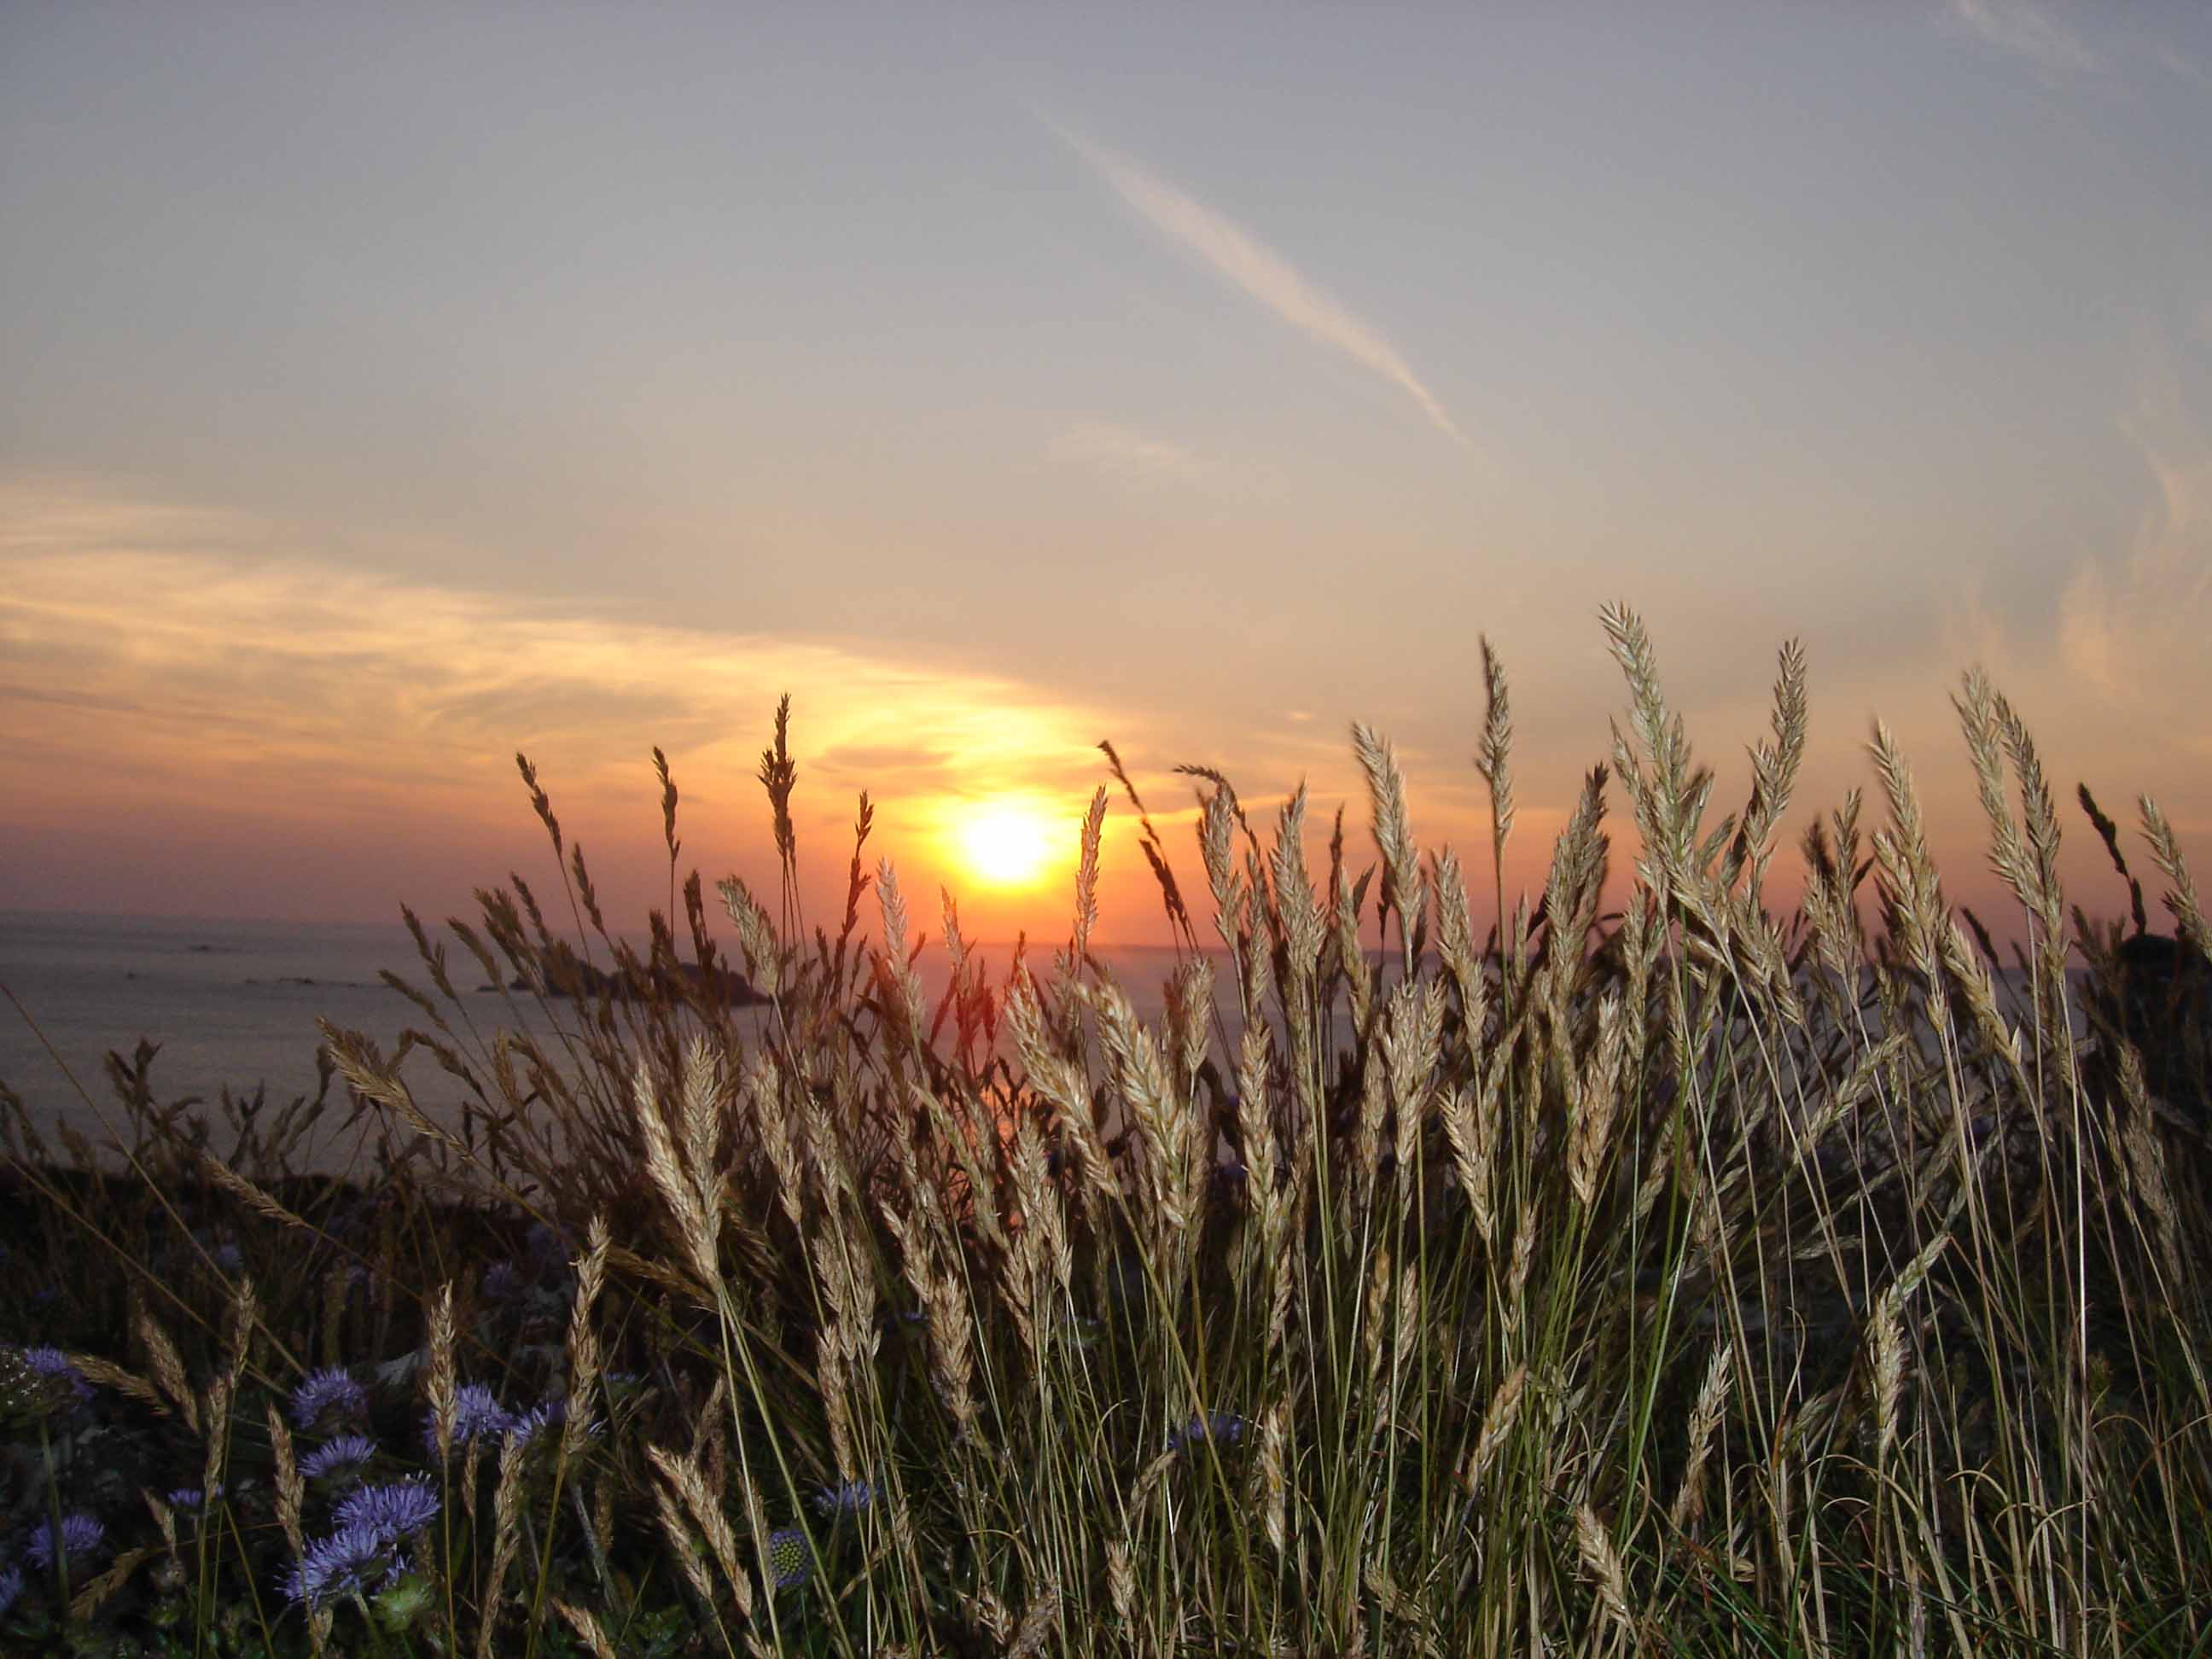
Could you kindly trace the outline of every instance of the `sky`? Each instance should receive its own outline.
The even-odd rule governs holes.
[[[921,926],[951,888],[969,938],[1066,938],[1079,823],[1115,744],[1192,891],[1202,891],[1186,763],[1220,769],[1261,827],[1302,780],[1319,824],[1344,803],[1356,862],[1373,858],[1351,723],[1388,734],[1407,773],[1415,836],[1487,868],[1480,638],[1496,646],[1511,686],[1518,817],[1506,886],[1540,888],[1553,838],[1628,702],[1597,614],[1616,599],[1641,614],[1722,810],[1740,808],[1784,640],[1809,659],[1812,731],[1774,884],[1785,902],[1797,836],[1855,786],[1884,821],[1866,741],[1879,714],[1911,757],[1949,893],[2008,931],[1951,697],[1978,663],[2026,717],[2061,805],[2070,896],[2100,915],[2125,898],[2071,794],[2084,781],[2125,826],[2148,790],[2204,871],[2212,833],[2212,13],[1995,0],[1863,5],[1095,7],[108,5],[0,7],[0,908],[336,921],[473,913],[477,887],[559,881],[513,759],[526,751],[620,926],[668,899],[653,745],[681,790],[682,867],[775,890],[776,860],[755,769],[788,692],[802,894],[811,921],[841,913],[860,791]],[[1159,942],[1162,911],[1118,793],[1107,824],[1102,942]],[[1634,838],[1614,787],[1615,870],[1626,879]]]

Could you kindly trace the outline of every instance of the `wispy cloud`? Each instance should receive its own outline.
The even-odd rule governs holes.
[[[2160,65],[2172,74],[2200,90],[2212,91],[2212,71],[2171,45],[2160,45],[2155,55]]]
[[[2134,407],[2120,424],[2142,454],[2153,489],[2135,532],[2123,545],[2081,558],[2057,593],[2048,626],[1987,602],[1987,586],[2012,580],[2011,572],[1992,568],[1983,583],[1963,576],[1944,612],[1940,648],[1951,663],[1979,662],[2020,702],[2056,779],[2070,775],[2088,781],[2111,810],[2144,788],[2157,795],[2178,826],[2195,836],[2212,823],[2198,781],[2212,753],[2212,663],[2202,644],[2212,628],[2212,434],[2187,404],[2182,375],[2170,359],[2152,355],[2143,366]]]
[[[1468,438],[1395,345],[1372,326],[1353,315],[1274,252],[1221,215],[1132,161],[1074,132],[1055,126],[1061,138],[1106,181],[1132,210],[1157,229],[1182,243],[1219,274],[1289,325],[1353,360],[1406,392],[1437,428],[1461,445]]]
[[[1054,436],[1049,451],[1055,459],[1091,468],[1124,483],[1146,483],[1165,480],[1183,483],[1200,482],[1214,471],[1213,465],[1185,447],[1109,421],[1079,420]]]
[[[1284,481],[1279,470],[1261,460],[1218,456],[1112,421],[1085,419],[1074,422],[1051,438],[1047,452],[1053,460],[1095,473],[1131,494],[1141,495],[1165,489],[1208,498],[1218,507],[1262,502],[1279,495]]]
[[[2191,418],[2169,374],[2146,392],[2125,428],[2139,446],[2156,485],[2156,495],[2131,550],[2113,565],[2095,558],[2083,562],[2060,599],[2057,641],[2063,664],[2079,686],[2112,710],[2125,711],[2165,748],[2203,759],[2212,756],[2212,729],[2203,717],[2212,690],[2203,642],[2212,626],[2212,444]]]
[[[1952,21],[1989,45],[2024,57],[2048,75],[2091,72],[2102,67],[2102,58],[2080,38],[2058,21],[2046,8],[2031,0],[1948,0],[1945,13]]]

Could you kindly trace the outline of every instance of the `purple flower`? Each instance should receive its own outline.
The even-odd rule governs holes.
[[[327,1367],[311,1372],[295,1388],[289,1406],[295,1426],[303,1431],[313,1430],[324,1418],[333,1416],[356,1421],[366,1417],[369,1404],[366,1389],[341,1367]]]
[[[1167,1443],[1169,1449],[1179,1452],[1187,1451],[1209,1440],[1224,1446],[1240,1443],[1246,1429],[1245,1419],[1234,1413],[1215,1410],[1202,1416],[1194,1416],[1181,1428],[1170,1433]]]
[[[198,1511],[205,1506],[209,1495],[204,1489],[187,1487],[173,1490],[165,1495],[163,1501],[170,1509]],[[212,1495],[218,1499],[223,1496],[224,1487],[219,1483]]]
[[[567,1422],[568,1407],[565,1398],[555,1395],[511,1421],[508,1436],[526,1447],[544,1431],[558,1427]]]
[[[356,1434],[337,1437],[300,1459],[299,1471],[306,1479],[320,1480],[334,1475],[356,1472],[376,1455],[376,1443],[366,1436]]]
[[[875,1485],[866,1480],[857,1480],[824,1488],[814,1494],[811,1502],[817,1512],[827,1516],[854,1516],[871,1506],[878,1495]]]
[[[517,1295],[522,1287],[520,1278],[513,1262],[503,1261],[495,1263],[484,1271],[482,1281],[483,1294],[492,1301],[507,1301]]]
[[[803,1585],[811,1574],[811,1556],[804,1530],[794,1527],[778,1529],[769,1534],[769,1564],[774,1574],[774,1586],[780,1590]]]
[[[514,1427],[514,1421],[487,1386],[469,1383],[459,1388],[456,1394],[453,1441],[457,1446],[481,1437],[500,1437]],[[437,1443],[434,1411],[425,1417],[425,1445],[434,1453]]]
[[[388,1571],[398,1563],[388,1557],[390,1541],[380,1533],[368,1527],[344,1528],[329,1537],[311,1542],[301,1559],[286,1574],[283,1587],[289,1598],[315,1608],[330,1597],[362,1592],[374,1577]]]
[[[573,1243],[560,1232],[541,1222],[533,1222],[528,1230],[526,1239],[526,1249],[544,1267],[560,1267],[567,1264],[573,1252]]]
[[[49,1379],[58,1386],[66,1385],[78,1404],[89,1403],[95,1396],[90,1383],[59,1348],[49,1346],[20,1347],[17,1352],[25,1366],[32,1371]]]
[[[0,1567],[0,1614],[4,1614],[21,1592],[24,1580],[21,1569],[11,1565],[5,1567]]]
[[[72,1566],[88,1558],[105,1552],[106,1543],[104,1526],[94,1516],[81,1512],[74,1512],[63,1517],[60,1525],[61,1555]],[[56,1553],[52,1522],[49,1521],[33,1529],[25,1551],[33,1564],[46,1571],[55,1565]]]
[[[510,1426],[512,1419],[487,1385],[471,1384],[459,1387],[456,1398],[455,1432],[457,1438],[465,1442],[479,1436],[501,1434]]]
[[[336,1506],[335,1517],[343,1530],[368,1529],[391,1541],[426,1528],[440,1512],[441,1502],[438,1493],[425,1480],[411,1480],[400,1482],[361,1486],[349,1493]]]

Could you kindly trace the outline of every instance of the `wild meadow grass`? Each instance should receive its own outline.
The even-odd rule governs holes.
[[[1424,854],[1389,744],[1356,727],[1375,856],[1334,834],[1326,870],[1308,867],[1304,790],[1255,823],[1225,777],[1195,771],[1204,896],[1189,891],[1115,759],[1182,951],[1153,1024],[1091,952],[1106,789],[1085,820],[1069,939],[993,983],[945,908],[950,988],[925,1004],[908,900],[859,811],[846,908],[835,927],[800,925],[786,709],[763,762],[782,891],[720,884],[738,962],[721,962],[696,873],[676,904],[678,791],[660,765],[672,898],[644,959],[611,939],[586,869],[526,761],[521,774],[561,864],[572,946],[519,877],[422,949],[410,1048],[435,1060],[438,1112],[366,1036],[329,1028],[324,1094],[282,1107],[227,1097],[216,1115],[156,1101],[147,1050],[113,1060],[109,1141],[51,1146],[10,1099],[0,1640],[33,1652],[414,1654],[2162,1653],[2195,1651],[2212,1597],[2212,1243],[2205,1046],[2212,936],[2166,819],[2140,803],[2173,936],[2153,934],[2116,826],[2081,795],[2131,899],[2129,923],[2094,923],[2058,890],[2059,817],[2027,731],[1978,674],[1955,700],[2023,945],[2005,974],[1985,931],[1943,897],[1906,760],[1879,726],[1870,750],[1887,822],[1866,830],[1857,793],[1803,830],[1803,902],[1775,916],[1763,892],[1808,729],[1805,662],[1786,647],[1748,804],[1719,823],[1638,619],[1605,611],[1631,711],[1588,783],[1534,902],[1503,890],[1515,809],[1506,678],[1486,643],[1490,846]],[[453,948],[543,1009],[555,1037],[492,1028],[453,981]],[[296,1173],[300,1136],[343,1113],[372,1148],[343,1181]],[[1622,793],[1643,848],[1626,905],[1604,911],[1608,799]],[[1508,920],[1485,945],[1469,924],[1469,874]],[[744,1012],[714,989],[732,965],[768,1002]]]

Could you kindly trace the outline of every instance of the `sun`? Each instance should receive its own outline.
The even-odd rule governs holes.
[[[977,804],[961,813],[954,827],[953,841],[962,861],[971,877],[989,886],[1008,888],[1028,886],[1038,880],[1053,860],[1056,838],[1053,819],[1034,805],[1018,800],[1000,799]]]

